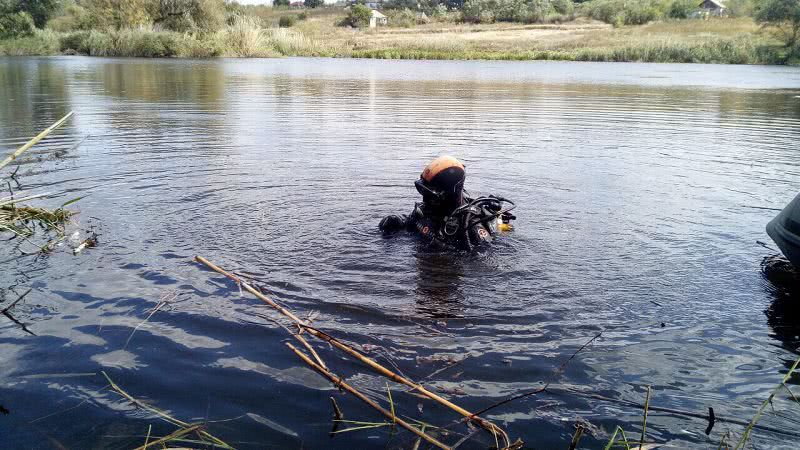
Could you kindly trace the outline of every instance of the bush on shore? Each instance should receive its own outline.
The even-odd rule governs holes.
[[[580,5],[579,10],[582,15],[616,26],[631,25],[643,25],[655,20],[668,19],[687,19],[695,12],[699,10],[698,2],[694,0],[590,0]]]
[[[35,30],[32,35],[10,39],[4,39],[0,40],[0,55],[7,56],[37,56],[41,55],[45,56],[58,54],[60,50],[58,33],[47,30]]]
[[[280,28],[289,28],[296,24],[297,20],[296,16],[290,15],[284,15],[279,18],[278,24]]]
[[[782,64],[786,62],[786,55],[779,52],[773,47],[765,47],[753,41],[750,37],[743,36],[734,38],[719,38],[697,43],[685,43],[668,40],[632,44],[624,47],[596,48],[580,48],[569,50],[539,50],[519,52],[475,51],[466,50],[410,49],[383,49],[355,50],[348,56],[365,58],[386,59],[424,59],[543,60],[572,61],[623,62],[692,63],[763,64]]]
[[[32,16],[26,12],[17,12],[15,13],[0,13],[0,38],[22,37],[31,36],[33,35],[36,29]]]
[[[547,21],[565,21],[573,19],[574,5],[571,0],[466,0],[462,12],[464,21],[476,23],[511,22],[530,23],[539,23]]]
[[[372,15],[372,10],[367,6],[360,4],[353,4],[350,8],[347,14],[339,24],[341,26],[349,26],[355,28],[363,28],[368,26]]]

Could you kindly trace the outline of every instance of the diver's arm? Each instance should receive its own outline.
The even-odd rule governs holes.
[[[407,215],[391,215],[384,218],[379,225],[379,229],[385,234],[392,234],[401,231],[401,230],[412,231],[416,228],[417,221],[422,215],[420,204],[417,204],[411,214]]]
[[[406,215],[390,215],[381,220],[379,225],[379,229],[385,234],[392,234],[407,228],[407,223],[408,219]]]

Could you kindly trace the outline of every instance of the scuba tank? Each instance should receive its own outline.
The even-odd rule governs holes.
[[[491,241],[491,236],[498,232],[506,232],[512,229],[510,221],[517,218],[509,212],[517,206],[513,202],[501,197],[491,195],[468,200],[464,205],[455,209],[449,216],[445,217],[442,233],[446,236],[457,241],[463,241],[464,246],[470,251],[474,247],[473,240],[477,241],[477,243]],[[510,204],[508,208],[503,208],[504,203]]]

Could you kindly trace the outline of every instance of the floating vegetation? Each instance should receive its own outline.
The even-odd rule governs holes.
[[[55,234],[56,238],[36,247],[42,252],[51,251],[54,245],[65,237],[65,227],[74,213],[64,208],[81,199],[80,197],[68,201],[55,210],[31,206],[25,203],[35,199],[40,199],[50,195],[46,193],[24,196],[15,195],[8,181],[9,196],[0,199],[0,232],[12,233],[14,237],[29,238],[38,230]],[[0,164],[0,170],[17,159],[21,155],[56,129],[72,116],[74,112],[70,112],[49,127],[31,139],[3,160]],[[16,177],[18,168],[8,177],[20,185]],[[97,240],[86,240],[84,247],[92,246]]]
[[[236,282],[240,288],[249,292],[273,308],[292,321],[297,330],[293,335],[309,352],[310,356],[289,343],[285,344],[305,363],[332,382],[339,388],[358,398],[389,419],[391,424],[399,425],[436,447],[446,449],[450,447],[424,431],[424,426],[417,426],[397,417],[395,413],[395,403],[387,386],[389,411],[351,385],[345,382],[343,378],[330,371],[319,355],[300,334],[305,332],[331,345],[370,367],[383,376],[397,383],[410,387],[413,391],[454,411],[463,416],[464,421],[472,422],[492,435],[496,448],[511,449],[521,448],[523,444],[520,440],[512,442],[504,430],[490,421],[455,404],[411,380],[388,369],[382,365],[332,336],[311,326],[308,322],[299,318],[289,310],[279,305],[243,280],[208,261],[204,257],[196,256],[196,261]],[[380,423],[369,423],[368,428],[376,428],[384,425]]]
[[[787,384],[800,364],[800,358],[798,358],[791,367],[780,383],[772,390],[770,394],[763,402],[746,428],[735,448],[737,450],[745,448],[751,437],[752,430],[757,426],[757,423],[768,406],[772,404],[773,399],[780,390],[785,389],[796,403],[800,403],[795,395]]]
[[[345,420],[335,400],[331,397],[334,414],[332,435],[343,433],[399,426],[415,434],[418,439],[415,448],[423,441],[442,449],[454,449],[470,439],[481,429],[489,432],[494,441],[493,449],[519,449],[523,444],[521,440],[512,441],[504,430],[480,416],[488,411],[511,402],[540,394],[577,396],[597,401],[614,403],[643,411],[640,434],[636,440],[619,425],[615,428],[604,448],[608,450],[619,448],[645,450],[655,448],[664,444],[647,440],[648,418],[650,411],[679,417],[707,420],[705,434],[709,435],[717,422],[738,425],[745,428],[735,449],[744,449],[754,429],[786,436],[800,437],[797,431],[762,425],[757,423],[767,407],[780,390],[786,390],[791,399],[800,404],[800,400],[789,388],[787,383],[800,365],[799,358],[750,421],[719,417],[711,407],[707,414],[652,405],[652,388],[647,385],[644,403],[621,399],[611,398],[595,393],[565,386],[552,386],[554,379],[549,381],[542,387],[515,395],[475,412],[470,412],[430,391],[421,385],[388,369],[349,345],[312,326],[309,320],[304,320],[266,296],[258,289],[198,255],[196,261],[234,281],[241,291],[245,289],[292,321],[296,331],[281,325],[307,349],[308,353],[287,342],[287,346],[308,366],[329,380],[338,388],[358,398],[384,416],[387,420],[373,422],[369,421]],[[374,393],[368,396],[328,368],[307,340],[302,337],[301,333],[306,333],[349,355],[389,379],[410,388],[408,393],[432,400],[462,415],[461,423],[471,422],[479,426],[451,446],[441,441],[448,436],[447,427],[441,428],[404,416],[404,420],[396,416],[395,410],[396,402],[387,384],[386,398],[379,399],[389,407],[382,406],[374,398]],[[578,423],[570,445],[570,450],[577,447],[586,430],[591,431],[591,425]],[[554,377],[563,372],[569,362],[580,352],[604,333],[600,332],[583,345],[559,367]],[[722,437],[721,448],[727,448],[731,433],[729,429]],[[339,425],[346,425],[345,429],[338,429]]]
[[[155,407],[145,403],[135,398],[125,391],[118,385],[102,370],[102,374],[108,382],[111,389],[125,399],[131,404],[136,407],[147,411],[159,417],[163,420],[177,427],[175,431],[163,437],[155,439],[151,441],[151,427],[148,427],[148,432],[144,444],[136,449],[159,448],[164,448],[166,443],[173,441],[186,442],[185,437],[191,435],[195,435],[201,445],[226,449],[233,449],[233,447],[206,431],[204,425],[199,423],[188,423],[180,420]]]
[[[48,232],[54,232],[61,238],[64,234],[64,226],[74,213],[65,209],[66,204],[54,210],[50,210],[42,208],[23,205],[18,204],[29,200],[46,196],[48,194],[43,194],[17,199],[10,197],[0,199],[0,231],[7,231],[19,236],[26,237],[33,235],[37,227]],[[67,203],[72,203],[78,199]]]

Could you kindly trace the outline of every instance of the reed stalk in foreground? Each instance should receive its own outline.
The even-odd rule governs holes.
[[[773,389],[768,397],[764,401],[748,425],[737,444],[735,450],[744,449],[750,437],[752,430],[762,415],[764,411],[771,402],[778,391],[784,388],[788,389],[786,382],[790,379],[800,363],[800,358],[798,358],[791,367],[780,383]]]
[[[299,357],[307,364],[334,383],[338,387],[352,394],[375,409],[398,425],[412,432],[421,438],[443,450],[450,450],[450,447],[418,429],[402,419],[396,417],[393,410],[388,411],[345,382],[342,378],[335,375],[328,370],[316,363],[289,343],[285,344]]]
[[[1,169],[13,161],[19,156],[47,136],[51,132],[59,127],[74,114],[71,110],[70,112],[36,136],[10,155],[0,163],[0,169]]]
[[[172,434],[169,440],[181,437],[192,432],[196,432],[203,439],[208,441],[215,446],[231,450],[233,447],[202,429],[202,425],[188,423],[175,418],[166,413],[135,398],[129,394],[120,387],[103,371],[100,372],[107,380],[112,390],[124,398],[133,405],[148,411],[160,417],[167,422],[179,427],[179,430]],[[143,449],[147,446],[152,446],[157,443],[166,442],[166,437],[156,441],[150,442],[144,446],[138,448]]]
[[[240,287],[246,290],[275,309],[312,335],[347,353],[375,370],[382,375],[398,383],[411,387],[411,391],[415,391],[453,410],[482,427],[493,435],[497,441],[498,437],[503,440],[503,448],[512,446],[507,433],[497,425],[471,412],[428,390],[421,385],[393,372],[380,364],[330,335],[308,325],[289,310],[281,306],[250,285],[234,275],[217,266],[200,256],[195,256],[196,261],[236,282]]]

